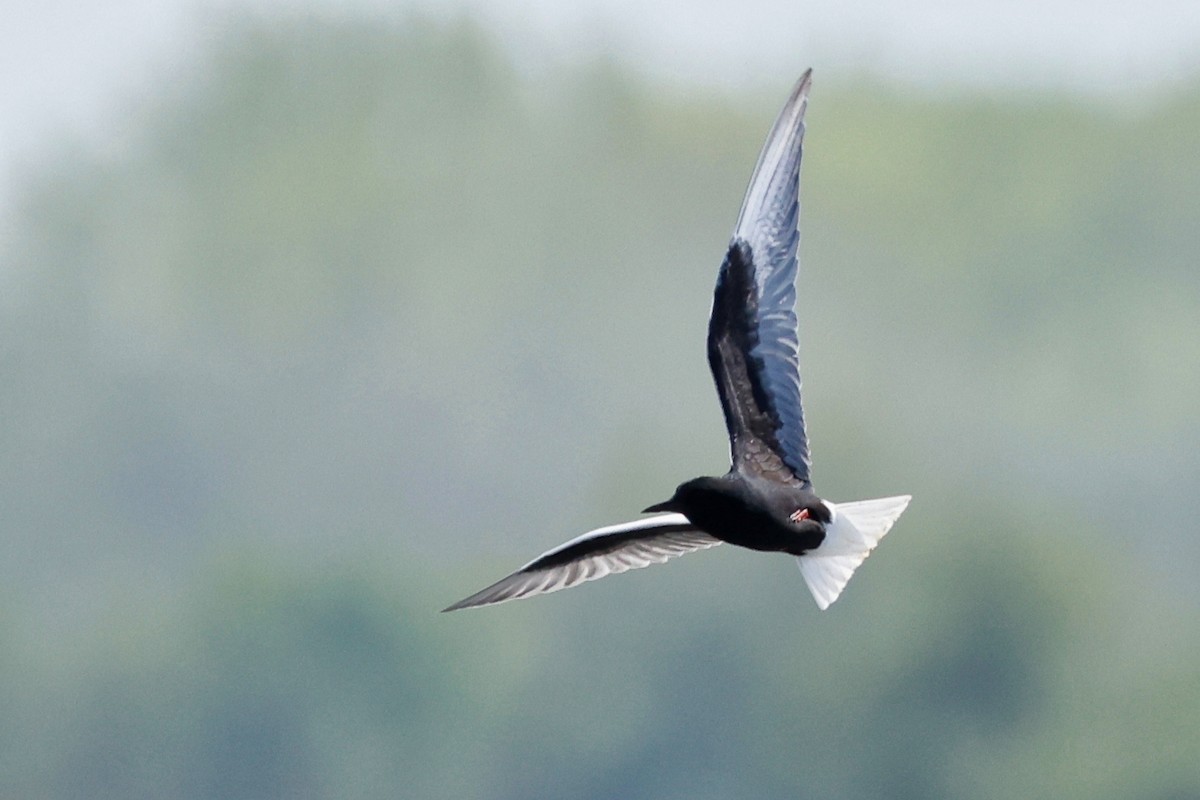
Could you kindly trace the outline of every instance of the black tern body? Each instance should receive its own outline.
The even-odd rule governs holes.
[[[908,505],[910,495],[838,504],[821,499],[813,490],[809,447],[801,400],[796,293],[800,168],[811,70],[802,75],[771,129],[755,167],[729,247],[719,270],[708,331],[708,358],[726,422],[732,465],[724,476],[695,478],[680,485],[670,499],[644,510],[655,515],[591,531],[543,554],[504,579],[448,607],[445,611],[488,605],[555,591],[608,575],[663,562],[681,554],[726,543],[756,550],[789,554],[797,558],[802,575],[819,607],[824,610],[838,597],[849,579]]]

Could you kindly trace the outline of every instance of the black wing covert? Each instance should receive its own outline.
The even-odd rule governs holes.
[[[799,175],[811,70],[802,75],[769,134],[755,168],[728,251],[719,271],[708,335],[708,356],[726,419],[734,468],[784,483],[810,484],[811,463],[802,408],[798,355],[797,317],[795,313],[799,206]]]

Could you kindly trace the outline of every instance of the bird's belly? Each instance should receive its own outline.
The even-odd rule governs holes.
[[[770,552],[783,552],[799,555],[820,545],[825,535],[816,523],[782,524],[770,517],[757,515],[749,516],[740,515],[736,520],[719,517],[705,520],[691,519],[693,523],[709,534],[727,543],[755,550]]]

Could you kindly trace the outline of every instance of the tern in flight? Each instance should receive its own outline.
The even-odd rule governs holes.
[[[811,69],[800,78],[771,129],[758,160],[717,279],[707,335],[707,356],[723,410],[730,443],[732,467],[721,477],[699,477],[679,485],[671,498],[644,510],[655,515],[591,531],[546,552],[504,579],[448,607],[446,611],[487,605],[557,591],[608,575],[660,563],[678,555],[726,543],[761,551],[786,553],[797,558],[802,576],[821,610],[835,601],[853,573],[892,526],[911,500],[908,495],[836,504],[822,499],[813,490],[809,447],[801,401],[796,300],[800,169]]]

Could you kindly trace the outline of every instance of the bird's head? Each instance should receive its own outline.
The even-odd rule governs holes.
[[[671,512],[680,513],[676,501],[674,497],[666,501],[652,505],[644,509],[642,513],[650,513]]]
[[[669,512],[687,514],[689,509],[694,508],[696,497],[701,496],[706,492],[715,491],[714,487],[720,484],[720,479],[705,477],[691,480],[679,485],[670,499],[646,508],[642,513]]]

